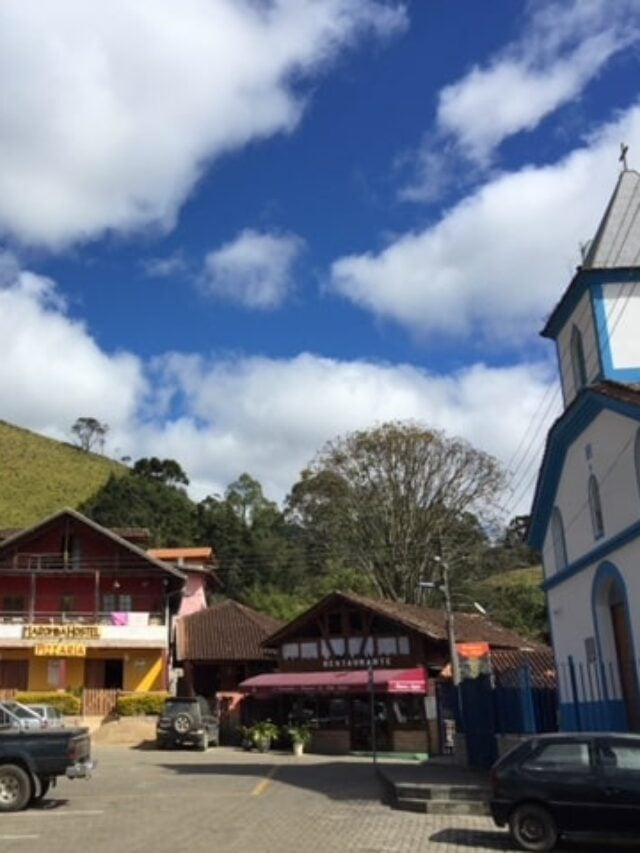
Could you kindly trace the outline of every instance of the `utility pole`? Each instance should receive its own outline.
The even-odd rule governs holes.
[[[454,614],[452,605],[449,578],[449,567],[447,561],[441,558],[436,558],[441,565],[442,575],[442,589],[445,599],[446,623],[446,627],[452,673],[452,681],[455,688],[460,684],[460,673],[459,658],[457,649],[455,633]]]

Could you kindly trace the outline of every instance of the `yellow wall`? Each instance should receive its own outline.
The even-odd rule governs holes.
[[[124,659],[123,690],[133,692],[143,692],[163,690],[165,686],[163,675],[164,660],[162,649],[89,649],[87,658],[67,658],[63,684],[57,685],[49,682],[49,661],[59,659],[34,656],[32,649],[1,649],[0,656],[6,660],[29,660],[28,690],[33,691],[43,691],[68,688],[75,689],[84,686],[85,659]]]

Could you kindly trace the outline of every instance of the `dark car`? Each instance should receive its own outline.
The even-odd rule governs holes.
[[[560,835],[576,833],[622,833],[640,839],[640,735],[600,733],[577,733],[557,735],[542,735],[528,739],[498,761],[491,771],[492,794],[491,811],[495,822],[500,826],[508,824],[512,836],[522,849],[529,851],[549,851],[554,849]]]
[[[167,699],[157,721],[156,736],[156,743],[159,749],[185,745],[193,745],[204,751],[210,745],[218,745],[219,739],[219,721],[217,715],[212,712],[206,699],[200,696],[195,698],[177,697]]]

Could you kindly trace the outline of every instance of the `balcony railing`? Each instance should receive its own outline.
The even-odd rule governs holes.
[[[35,612],[31,614],[26,612],[6,611],[0,611],[0,624],[33,624],[54,625],[77,624],[100,625],[139,627],[165,625],[165,614],[161,612],[126,611],[116,612],[67,612],[61,613]]]

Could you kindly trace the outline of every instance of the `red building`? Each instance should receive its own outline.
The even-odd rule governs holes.
[[[168,686],[171,619],[179,610],[191,573],[145,552],[135,541],[142,542],[140,531],[123,531],[129,538],[105,528],[73,510],[67,508],[28,529],[11,534],[0,543],[0,688],[43,690],[89,687],[142,692],[164,689]],[[196,572],[201,579],[206,572],[199,566]],[[216,581],[212,571],[209,580]]]

